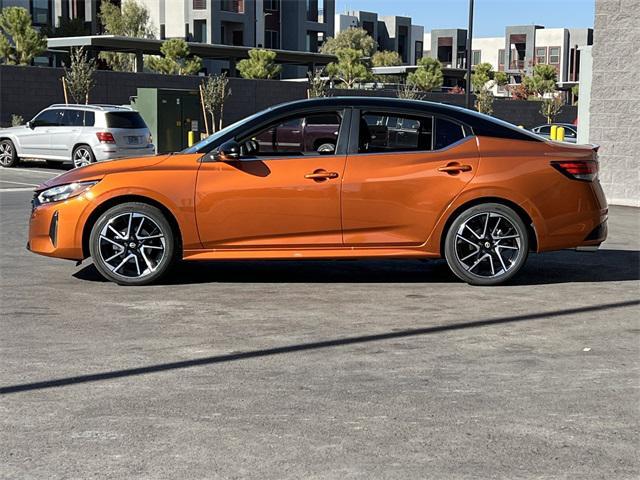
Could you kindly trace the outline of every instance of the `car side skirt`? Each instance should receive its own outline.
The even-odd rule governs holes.
[[[420,248],[368,248],[346,247],[336,247],[334,248],[255,249],[233,249],[183,250],[183,259],[188,261],[207,260],[242,260],[253,259],[257,260],[280,259],[347,259],[370,258],[439,258],[438,254],[427,252]]]

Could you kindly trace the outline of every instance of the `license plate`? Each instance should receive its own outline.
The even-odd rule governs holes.
[[[135,145],[139,144],[139,137],[135,136],[128,136],[127,139],[128,144],[131,145]]]

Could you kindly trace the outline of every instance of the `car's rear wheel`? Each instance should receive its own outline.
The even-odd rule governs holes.
[[[7,168],[13,167],[17,165],[19,161],[15,147],[11,140],[6,139],[0,142],[0,165]]]
[[[73,152],[72,157],[73,164],[75,168],[79,168],[90,164],[95,162],[95,157],[90,147],[86,145],[80,145],[75,148]]]
[[[528,255],[529,243],[527,228],[518,214],[512,209],[504,205],[495,203],[487,203],[474,206],[459,214],[450,226],[445,239],[444,251],[447,262],[454,274],[467,283],[474,285],[494,285],[505,282],[516,274],[525,263]]]
[[[90,253],[97,269],[105,278],[122,285],[142,285],[151,283],[162,277],[172,265],[175,255],[175,237],[171,227],[164,214],[157,208],[144,203],[132,202],[113,207],[102,214],[93,227],[90,236]]]

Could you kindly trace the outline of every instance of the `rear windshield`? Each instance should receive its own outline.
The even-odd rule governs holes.
[[[107,127],[112,128],[137,129],[148,127],[138,112],[110,112],[106,114],[106,121]]]

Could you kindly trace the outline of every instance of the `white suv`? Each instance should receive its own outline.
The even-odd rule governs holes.
[[[87,105],[55,104],[43,110],[25,125],[0,130],[0,165],[7,167],[15,166],[21,158],[33,158],[44,159],[50,162],[72,162],[76,168],[98,161],[127,157],[154,155],[155,151],[150,131],[139,113],[127,107],[108,105]]]

